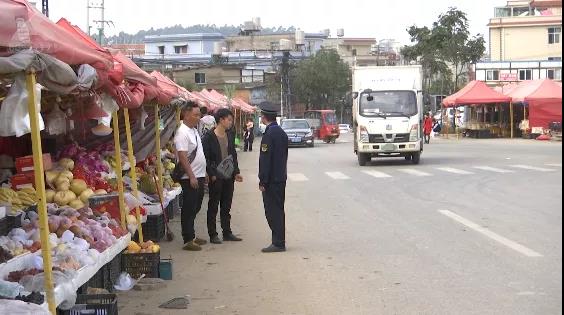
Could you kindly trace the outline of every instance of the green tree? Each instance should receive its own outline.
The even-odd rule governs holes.
[[[433,23],[432,28],[412,26],[407,30],[411,38],[412,46],[407,46],[402,49],[402,54],[408,61],[419,60],[424,67],[426,88],[429,90],[433,82],[442,77],[452,77],[452,86],[456,89],[460,87],[461,81],[467,71],[469,65],[480,60],[485,51],[485,41],[482,35],[478,34],[474,36],[470,35],[468,19],[466,13],[455,8],[450,8],[447,12],[440,15],[437,21]],[[454,71],[448,68],[452,67]]]
[[[337,109],[345,98],[346,94],[350,91],[351,83],[351,75],[349,67],[340,57],[338,53],[334,50],[321,50],[312,57],[302,61],[290,70],[292,93],[299,102],[305,103],[308,109]]]

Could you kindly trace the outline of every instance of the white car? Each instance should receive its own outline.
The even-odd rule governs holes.
[[[339,124],[339,129],[341,134],[345,134],[350,132],[352,131],[350,125],[346,124]]]

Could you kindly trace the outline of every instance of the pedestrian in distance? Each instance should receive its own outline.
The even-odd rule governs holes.
[[[242,182],[243,178],[240,173],[235,143],[235,136],[232,130],[234,117],[232,112],[228,109],[224,108],[218,110],[215,116],[217,122],[217,126],[205,135],[203,141],[203,145],[207,163],[207,173],[209,177],[209,196],[207,216],[207,225],[210,242],[214,244],[221,244],[222,240],[218,236],[216,228],[216,222],[218,211],[220,207],[220,218],[223,237],[223,241],[242,241],[242,239],[234,235],[231,229],[231,214],[230,214],[234,192],[235,182]]]
[[[425,114],[424,120],[423,123],[423,129],[425,141],[426,145],[430,143],[431,133],[433,129],[433,121],[429,114]]]
[[[253,151],[254,133],[254,124],[251,118],[249,120],[245,126],[244,141],[244,152],[251,152]]]
[[[201,139],[203,139],[204,135],[207,133],[216,126],[217,123],[214,116],[210,115],[208,111],[208,108],[204,106],[200,108],[201,116],[200,123],[199,121],[198,127],[198,131],[200,135]]]
[[[195,237],[195,231],[194,227],[196,215],[200,210],[204,194],[204,186],[206,179],[206,161],[200,136],[197,129],[200,119],[200,110],[197,104],[192,102],[187,102],[180,113],[183,120],[176,132],[174,140],[178,160],[181,165],[183,173],[180,182],[183,193],[183,203],[181,213],[181,221],[182,233],[184,244],[183,249],[191,251],[201,251],[201,245],[207,244],[207,241]]]
[[[262,193],[265,215],[269,226],[272,232],[272,240],[271,245],[261,250],[265,253],[282,252],[286,251],[285,232],[285,193],[287,177],[288,143],[288,137],[282,128],[278,125],[276,120],[278,109],[276,105],[269,102],[262,102],[259,106],[262,112],[261,122],[267,126],[261,142],[259,164],[259,188]]]

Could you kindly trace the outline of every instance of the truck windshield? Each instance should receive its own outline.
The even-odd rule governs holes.
[[[412,116],[418,113],[416,94],[412,91],[377,91],[369,93],[362,93],[360,97],[359,108],[360,114],[363,116]]]

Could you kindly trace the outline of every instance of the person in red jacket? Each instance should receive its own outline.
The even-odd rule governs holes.
[[[432,131],[433,125],[433,121],[429,114],[425,114],[425,116],[423,124],[423,130],[425,139],[425,143],[428,144],[430,143],[430,136]]]

